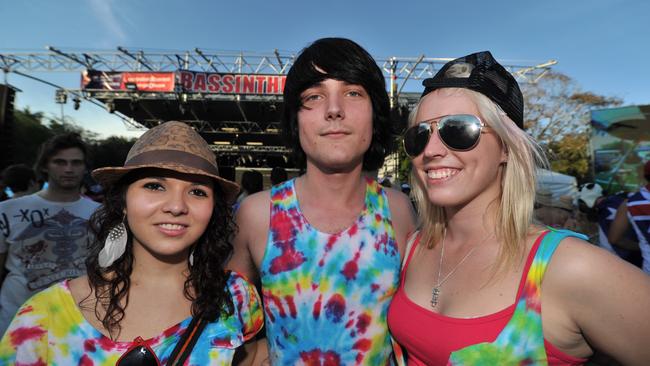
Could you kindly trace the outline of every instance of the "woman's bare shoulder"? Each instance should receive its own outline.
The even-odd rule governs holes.
[[[85,275],[69,280],[68,282],[68,286],[71,294],[77,304],[87,301],[93,293],[87,275]]]

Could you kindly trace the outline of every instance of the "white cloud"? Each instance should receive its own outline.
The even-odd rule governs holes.
[[[125,43],[127,39],[127,33],[123,28],[120,19],[116,16],[115,5],[115,0],[90,0],[91,9],[100,23],[104,25],[111,34],[112,45]]]

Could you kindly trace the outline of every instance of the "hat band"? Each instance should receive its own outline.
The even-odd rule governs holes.
[[[212,163],[194,154],[178,150],[152,150],[136,155],[125,163],[125,167],[133,166],[157,164],[163,165],[166,164],[183,165],[187,167],[200,170],[212,175],[219,176],[217,167]]]

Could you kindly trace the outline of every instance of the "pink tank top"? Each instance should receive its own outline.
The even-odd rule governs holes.
[[[543,339],[541,324],[541,308],[538,301],[539,295],[538,286],[534,286],[531,292],[531,283],[539,282],[554,250],[561,239],[574,233],[566,231],[553,230],[540,235],[531,250],[523,272],[515,303],[502,310],[492,314],[475,318],[455,318],[442,315],[424,308],[410,300],[406,294],[403,285],[404,277],[414,251],[419,243],[419,236],[415,241],[410,251],[402,273],[399,287],[391,303],[388,314],[388,324],[394,339],[405,348],[408,358],[408,365],[456,365],[521,364],[580,365],[588,360],[567,355]],[[540,250],[540,244],[547,233],[553,233],[550,244]],[[535,267],[532,277],[529,273],[531,266]],[[530,308],[527,304],[538,303],[534,308]],[[525,344],[512,344],[523,339]],[[512,333],[520,333],[513,337]]]

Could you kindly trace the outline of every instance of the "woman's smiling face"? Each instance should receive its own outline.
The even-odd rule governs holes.
[[[501,171],[500,166],[508,159],[505,151],[497,135],[489,128],[485,128],[476,146],[468,151],[455,151],[448,148],[442,143],[437,133],[432,133],[427,145],[421,154],[413,158],[413,166],[417,177],[426,192],[429,199],[433,204],[449,207],[462,206],[478,198],[490,202],[500,195]],[[471,114],[481,117],[477,106],[469,96],[461,91],[454,91],[447,89],[439,89],[425,96],[421,101],[415,120],[420,121],[432,119],[441,116],[460,114]]]
[[[144,251],[161,260],[173,262],[187,258],[189,248],[198,240],[205,231],[210,221],[214,206],[214,199],[213,180],[205,176],[186,174],[160,169],[147,169],[137,173],[136,181],[129,185],[126,194],[126,215],[133,238],[134,255],[136,259],[140,253]]]

